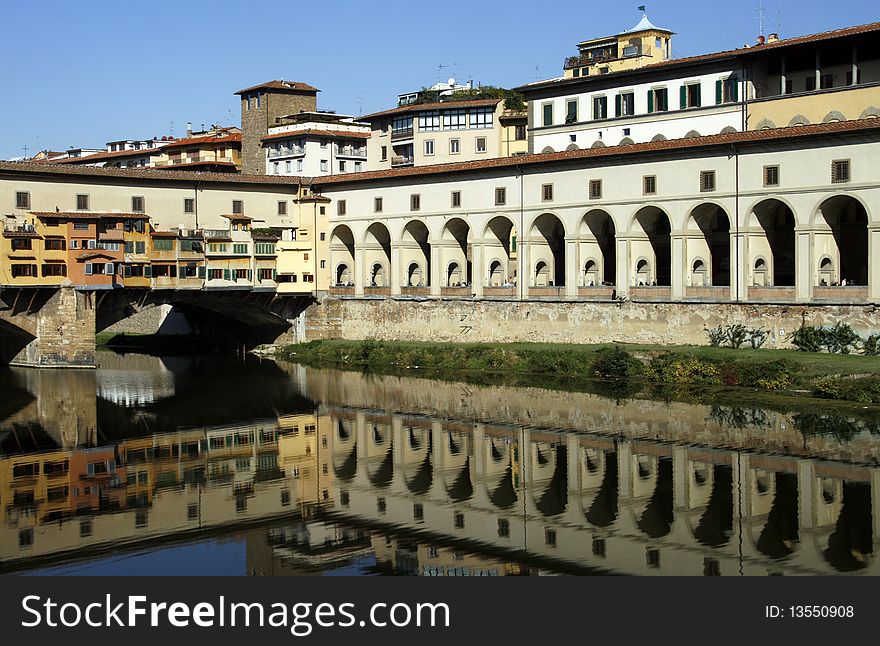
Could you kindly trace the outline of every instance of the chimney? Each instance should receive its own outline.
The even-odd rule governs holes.
[[[187,122],[186,137],[191,139],[192,135],[192,122]]]
[[[764,45],[766,41],[766,39],[764,35],[762,34],[763,35],[759,35],[757,39],[757,44],[760,45]]]
[[[767,42],[770,43],[774,43],[779,41],[780,39],[778,33],[771,33],[768,38]]]

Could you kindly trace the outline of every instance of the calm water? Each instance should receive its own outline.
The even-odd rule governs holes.
[[[876,555],[880,538],[880,423],[869,415],[698,405],[638,398],[622,401],[589,394],[369,375],[224,356],[173,358],[101,353],[98,371],[46,371],[0,368],[0,572],[39,574],[132,574],[501,576],[530,574],[741,575],[877,574]]]

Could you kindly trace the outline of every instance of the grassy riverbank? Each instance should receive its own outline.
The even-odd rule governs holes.
[[[592,380],[606,382],[609,387],[623,392],[648,385],[672,387],[677,391],[689,389],[705,398],[715,391],[724,390],[728,397],[738,394],[754,401],[757,394],[807,397],[880,405],[880,357],[808,353],[791,350],[753,350],[688,346],[523,344],[466,344],[330,340],[284,347],[276,353],[276,357],[305,363],[368,367],[372,371],[393,373],[414,369],[462,375],[510,375],[557,382]]]

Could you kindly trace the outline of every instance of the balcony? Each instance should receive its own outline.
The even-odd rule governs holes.
[[[203,229],[203,235],[205,240],[216,239],[229,239],[231,236],[230,231],[223,229],[225,230]]]
[[[274,148],[272,147],[268,148],[268,155],[269,159],[283,157],[300,156],[305,155],[305,146],[282,146],[279,148]]]
[[[337,146],[336,152],[337,156],[352,157],[366,159],[367,155],[366,148],[364,147]]]
[[[414,156],[396,156],[391,158],[391,163],[392,167],[400,167],[409,166],[413,165],[414,161]]]
[[[401,140],[412,139],[414,135],[414,130],[411,126],[410,128],[401,129],[392,131],[392,141],[397,141]]]

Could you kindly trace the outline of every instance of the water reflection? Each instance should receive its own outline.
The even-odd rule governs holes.
[[[550,572],[696,575],[877,574],[874,555],[880,538],[880,473],[875,458],[880,439],[861,421],[849,433],[800,433],[790,414],[634,400],[624,404],[586,393],[555,393],[525,388],[480,387],[418,379],[370,376],[220,356],[169,359],[131,355],[104,355],[96,372],[0,370],[0,499],[5,521],[0,530],[0,570],[57,573],[161,571],[184,550],[194,573],[257,574],[369,574],[490,576]]]

